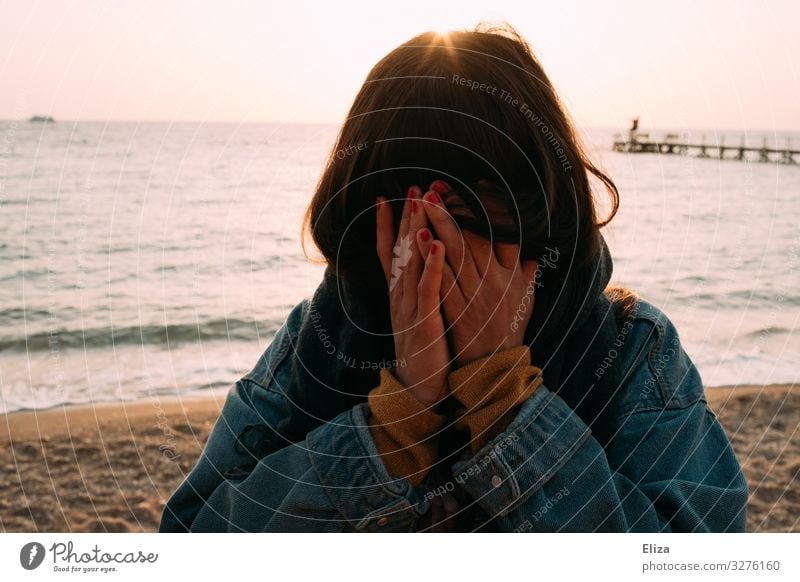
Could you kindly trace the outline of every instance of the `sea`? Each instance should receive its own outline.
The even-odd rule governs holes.
[[[251,369],[293,306],[313,293],[322,278],[323,266],[307,260],[300,243],[302,217],[339,128],[335,125],[278,124],[54,122],[1,121],[0,134],[0,412],[46,408],[71,403],[129,400],[165,395],[197,395],[225,391]],[[614,282],[629,287],[663,310],[678,327],[683,344],[708,386],[784,383],[800,380],[800,158],[797,165],[612,152],[615,129],[597,128],[580,132],[593,158],[611,175],[620,190],[621,210],[604,232],[615,261]],[[798,133],[682,130],[684,139],[762,146],[800,145]]]

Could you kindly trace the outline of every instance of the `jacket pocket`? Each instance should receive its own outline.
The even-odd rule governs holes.
[[[698,371],[681,344],[678,332],[674,325],[662,311],[640,299],[634,311],[634,330],[632,334],[636,340],[632,346],[630,360],[626,362],[626,374],[629,378],[628,388],[622,398],[619,417],[642,411],[685,408],[705,399],[702,382]]]
[[[294,350],[307,300],[303,301],[295,306],[289,314],[285,323],[276,333],[271,343],[259,359],[251,371],[241,379],[255,384],[266,390],[285,396],[284,390],[291,378],[291,360],[289,356]]]

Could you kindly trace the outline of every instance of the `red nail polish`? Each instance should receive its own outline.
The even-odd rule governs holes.
[[[436,245],[435,243],[431,246],[430,251],[430,252],[433,256],[434,255],[437,253],[438,245]]]
[[[430,231],[426,229],[422,229],[420,233],[421,238],[424,242],[428,242],[430,240],[431,236]]]
[[[428,198],[431,203],[437,204],[441,201],[438,195],[434,190],[433,192],[429,194]]]
[[[415,200],[411,200],[411,213],[415,215],[418,209],[418,202]]]
[[[444,193],[450,191],[450,186],[445,182],[441,180],[437,180],[432,183],[430,188],[436,192],[440,193]]]
[[[407,197],[409,198],[413,198],[415,195],[415,190],[414,186],[412,186],[408,188],[407,193]]]

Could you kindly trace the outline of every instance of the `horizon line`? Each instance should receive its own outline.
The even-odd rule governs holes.
[[[49,123],[68,124],[91,123],[162,124],[172,124],[245,125],[338,125],[344,124],[344,120],[336,121],[310,121],[260,120],[242,121],[217,119],[205,121],[184,119],[180,120],[146,119],[141,120],[125,119],[58,119],[54,118],[52,122],[32,122],[30,117],[47,117],[47,114],[37,114],[27,118],[19,119],[0,117],[0,123],[12,122],[25,123]],[[688,129],[694,131],[722,131],[755,132],[762,133],[785,132],[800,133],[800,126],[793,128],[763,128],[721,127],[701,127],[684,127],[678,129]],[[609,125],[586,125],[574,124],[577,129],[615,129],[622,132],[628,131],[624,126],[617,127]],[[675,131],[675,127],[653,126],[646,126],[642,129],[649,131]]]

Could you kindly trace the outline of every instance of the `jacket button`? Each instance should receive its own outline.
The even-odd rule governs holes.
[[[496,488],[500,487],[502,483],[502,479],[497,475],[493,475],[491,479],[491,483],[494,488]]]
[[[384,517],[379,518],[377,521],[377,525],[381,527],[385,526],[388,522],[389,521],[387,517],[384,516]]]

